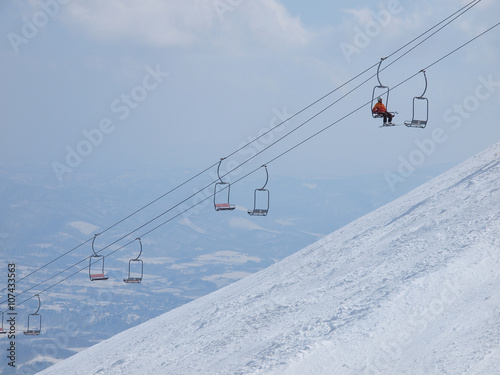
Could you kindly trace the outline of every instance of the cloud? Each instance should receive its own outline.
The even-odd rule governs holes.
[[[184,46],[199,42],[213,42],[219,37],[226,39],[229,35],[252,37],[265,42],[273,41],[295,45],[305,45],[312,36],[303,26],[299,18],[292,17],[283,5],[276,0],[231,1],[227,0],[149,0],[142,2],[134,0],[87,0],[68,4],[66,13],[68,24],[77,26],[93,37],[104,41],[129,40],[150,45],[165,46]]]
[[[95,233],[98,228],[98,227],[92,224],[86,222],[80,221],[75,221],[68,224],[68,225],[76,229],[82,233],[86,235],[91,235],[89,234]]]
[[[309,189],[313,190],[317,189],[318,185],[318,184],[309,183],[305,183],[302,185]]]
[[[179,224],[184,225],[199,233],[204,234],[206,233],[206,230],[203,229],[194,224],[189,218],[185,217],[179,220]]]
[[[130,39],[156,45],[175,45],[192,43],[195,39],[197,34],[202,33],[210,27],[213,19],[203,2],[190,0],[181,2],[173,1],[149,0],[145,2],[139,2],[132,0],[108,0],[104,2],[97,0],[90,0],[83,2],[73,2],[68,5],[68,12],[71,19],[94,37],[105,40]]]
[[[232,217],[234,218],[230,218],[228,222],[231,227],[234,228],[246,230],[261,230],[266,231],[270,233],[279,233],[275,231],[269,230],[259,225],[248,219],[241,218],[237,217]]]
[[[299,18],[295,18],[291,17],[285,7],[275,0],[261,0],[252,3],[251,13],[249,18],[249,22],[254,32],[259,34],[261,39],[269,37],[273,38],[277,37],[283,41],[293,44],[302,45],[306,45],[313,35],[305,29]]]
[[[229,219],[229,225],[233,228],[243,229],[248,230],[265,230],[264,228],[247,219],[245,219],[236,217],[234,218]]]
[[[346,13],[354,17],[357,23],[364,24],[365,24],[372,21],[373,17],[372,10],[367,7],[363,7],[365,8],[348,9],[344,9],[344,13]]]

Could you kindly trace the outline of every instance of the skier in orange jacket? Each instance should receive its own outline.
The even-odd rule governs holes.
[[[388,125],[393,125],[392,122],[393,115],[389,112],[387,110],[385,106],[382,102],[382,98],[378,98],[378,102],[375,105],[372,110],[372,113],[379,115],[379,117],[383,117],[383,125],[385,126],[388,120]]]

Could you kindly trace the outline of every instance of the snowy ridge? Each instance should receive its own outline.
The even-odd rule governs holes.
[[[42,374],[255,374],[496,374],[500,360],[500,178],[500,143],[391,203],[357,220],[293,255],[260,272],[113,337],[47,369]]]

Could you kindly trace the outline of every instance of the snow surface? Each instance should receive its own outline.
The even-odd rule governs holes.
[[[293,255],[264,270],[104,341],[45,370],[41,374],[205,374],[315,374],[500,374],[500,178],[500,143],[393,202],[357,220]]]

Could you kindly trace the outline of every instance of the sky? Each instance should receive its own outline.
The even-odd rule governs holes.
[[[285,0],[149,0],[140,2],[129,0],[5,0],[0,3],[0,123],[4,135],[0,138],[0,169],[42,175],[55,186],[84,179],[89,173],[105,176],[108,172],[152,168],[166,171],[177,168],[199,171],[225,157],[372,66],[367,73],[230,157],[231,165],[241,163],[301,124],[299,129],[254,158],[245,168],[272,162],[269,168],[279,175],[333,178],[369,173],[384,173],[397,181],[421,167],[460,162],[500,140],[497,111],[500,100],[500,26],[427,70],[428,87],[425,95],[429,100],[429,122],[426,129],[380,128],[381,119],[372,119],[369,110],[378,62],[470,2],[458,0],[427,0],[416,2],[400,0],[338,2]],[[494,0],[481,0],[469,12],[395,62],[408,48],[381,63],[380,83],[391,88],[388,109],[397,112],[394,123],[400,124],[412,118],[412,98],[421,95],[426,84],[420,71],[499,21],[500,5]],[[366,83],[333,105],[338,99],[366,79]],[[317,132],[321,133],[300,144]],[[362,109],[342,118],[364,105]]]

